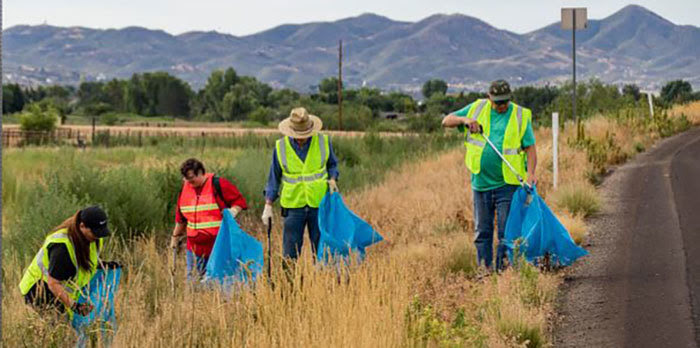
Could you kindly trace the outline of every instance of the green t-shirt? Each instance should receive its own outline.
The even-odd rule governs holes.
[[[483,192],[499,188],[506,185],[503,175],[502,168],[502,161],[495,151],[487,144],[484,149],[481,159],[481,169],[480,174],[471,174],[471,185],[474,190]],[[513,107],[512,102],[505,113],[498,113],[493,107],[491,110],[491,121],[489,138],[497,148],[502,149],[505,132]],[[524,148],[535,145],[535,139],[531,123],[529,121],[526,126],[526,131],[522,141],[522,147]],[[460,117],[466,117],[473,103],[453,113]],[[460,133],[464,133],[464,126],[460,125],[458,129]]]

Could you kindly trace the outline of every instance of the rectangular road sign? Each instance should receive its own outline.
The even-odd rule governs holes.
[[[561,8],[561,25],[562,29],[569,30],[574,29],[574,21],[576,29],[586,29],[588,24],[587,17],[587,8]]]

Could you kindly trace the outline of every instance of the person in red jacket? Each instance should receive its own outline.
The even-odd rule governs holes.
[[[182,239],[186,234],[187,279],[203,276],[220,226],[223,219],[223,210],[228,208],[234,218],[243,210],[247,209],[246,201],[235,185],[226,179],[206,172],[203,163],[194,158],[190,158],[181,165],[181,172],[184,183],[178,198],[176,210],[176,224],[172,234],[170,246],[175,250],[179,249]]]

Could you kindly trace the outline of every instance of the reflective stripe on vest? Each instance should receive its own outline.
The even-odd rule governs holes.
[[[220,221],[214,221],[198,223],[195,222],[191,223],[188,221],[187,227],[193,229],[205,229],[215,227],[220,227],[222,222]]]
[[[295,152],[289,137],[284,137],[276,142],[277,159],[282,170],[281,206],[285,208],[301,208],[306,206],[317,208],[327,189],[326,180],[328,176],[326,166],[329,155],[329,138],[321,133],[311,137],[308,152],[304,162]]]
[[[282,181],[291,184],[295,184],[301,182],[310,182],[315,181],[324,177],[328,173],[324,172],[323,173],[319,173],[311,175],[303,176],[299,176],[295,178],[288,177],[287,175],[283,174],[282,179]]]
[[[214,174],[207,172],[204,184],[198,195],[195,188],[187,182],[184,183],[179,202],[180,211],[187,222],[187,235],[188,239],[187,243],[188,249],[192,251],[198,256],[208,255],[218,233],[223,217],[219,206],[216,201],[215,189],[213,183]]]

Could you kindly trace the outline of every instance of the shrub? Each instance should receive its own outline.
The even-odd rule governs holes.
[[[113,113],[106,113],[100,117],[101,122],[106,125],[112,126],[115,125],[121,121],[117,114]]]
[[[415,115],[408,117],[408,130],[415,132],[425,132],[427,133],[439,131],[441,128],[441,117],[428,113],[425,114]]]
[[[256,109],[247,116],[250,121],[256,122],[262,125],[267,125],[271,121],[273,117],[273,113],[271,109],[264,107],[259,107]]]
[[[468,276],[475,275],[478,268],[476,261],[476,255],[474,247],[472,243],[468,243],[466,239],[461,239],[453,246],[447,258],[444,266],[444,270],[451,273],[463,273]]]
[[[58,111],[51,105],[47,105],[43,108],[36,104],[31,104],[25,109],[27,110],[20,115],[20,125],[22,130],[27,131],[52,131],[56,128],[56,124],[58,120]]]
[[[575,215],[581,214],[582,216],[587,217],[592,215],[600,211],[600,200],[596,191],[595,188],[588,184],[582,183],[575,183],[560,188],[554,194],[555,201],[558,206],[566,209],[571,213]]]

